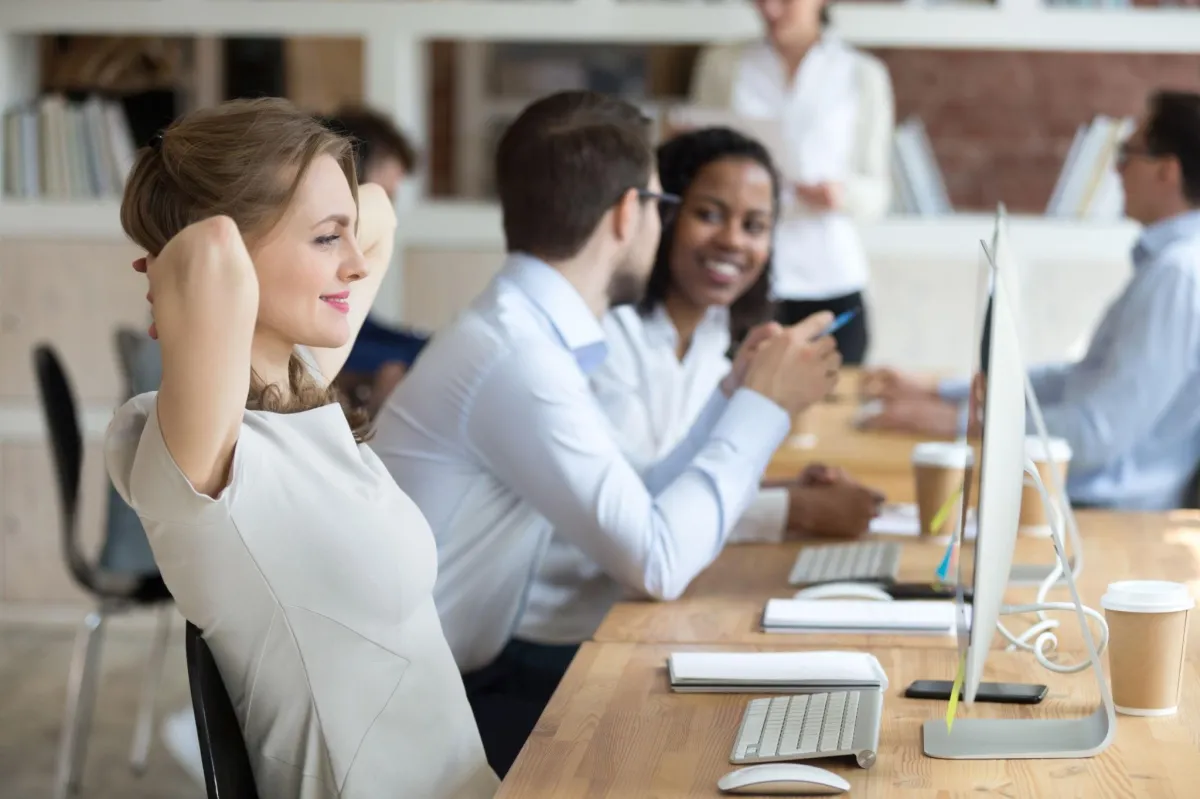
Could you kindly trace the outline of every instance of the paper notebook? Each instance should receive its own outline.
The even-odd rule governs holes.
[[[955,602],[943,600],[885,601],[849,599],[845,600],[825,599],[814,600],[772,599],[767,602],[763,616],[763,627],[766,632],[800,633],[804,632],[954,635],[956,631]]]
[[[878,516],[871,520],[869,530],[870,534],[917,537],[920,533],[920,524],[916,504],[899,503],[885,505]],[[976,535],[976,524],[974,511],[969,509],[965,535],[966,540],[973,540]],[[942,541],[949,540],[945,535],[936,539]]]
[[[870,653],[831,651],[812,652],[675,652],[668,657],[668,667],[672,689],[677,692],[760,693],[811,693],[842,690],[887,689],[887,677],[878,660]]]

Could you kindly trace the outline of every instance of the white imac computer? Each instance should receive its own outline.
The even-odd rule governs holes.
[[[1050,503],[1035,466],[1025,456],[1026,377],[1018,332],[1017,298],[1007,273],[1007,264],[999,265],[984,244],[991,275],[990,310],[986,317],[988,369],[982,406],[983,432],[978,463],[981,470],[974,557],[961,547],[963,524],[959,525],[960,552],[958,594],[960,640],[965,665],[962,698],[965,707],[973,705],[984,671],[984,666],[1003,614],[1032,612],[1039,609],[1074,609],[1087,647],[1088,660],[1080,667],[1092,669],[1101,695],[1101,707],[1087,717],[1062,719],[997,719],[959,718],[950,729],[944,720],[927,721],[923,727],[924,751],[927,756],[949,759],[1010,759],[1077,758],[1094,756],[1108,747],[1115,733],[1115,710],[1085,614],[1104,620],[1097,612],[1083,608],[1069,568],[1064,575],[1073,602],[1010,607],[1003,605],[1016,544],[1023,479],[1028,474],[1042,490],[1043,502]],[[1066,561],[1060,528],[1051,537],[1061,564]],[[961,597],[965,584],[973,585],[974,597],[969,613]],[[1039,655],[1038,662],[1057,671],[1079,671],[1080,666],[1055,668]],[[978,398],[972,390],[971,413],[975,415]]]
[[[1063,523],[1069,557],[1067,567],[1077,581],[1080,577],[1083,566],[1082,544],[1077,524],[1065,488],[1061,483],[1061,474],[1053,460],[1055,449],[1048,444],[1049,435],[1042,418],[1040,406],[1027,372],[1023,376],[1027,411],[1051,460],[1050,474],[1052,483],[1046,487],[1054,501],[1047,511],[1048,515],[1057,515]],[[1011,243],[1005,206],[1001,202],[997,207],[990,247],[985,249],[995,261],[998,270],[1002,270],[1006,277],[1005,284],[1012,298],[1009,308],[1013,311],[1014,323],[1019,341],[1023,330],[1023,320],[1017,310],[1020,294],[1020,278],[1021,266]],[[1053,563],[1029,563],[1013,564],[1009,578],[1011,585],[1040,586],[1039,600],[1043,599],[1050,588],[1061,583],[1064,569],[1055,557]],[[977,370],[988,374],[990,313],[992,288],[991,269],[989,265],[985,270],[986,294],[982,299],[989,309],[983,317],[983,335],[975,340],[982,341]]]

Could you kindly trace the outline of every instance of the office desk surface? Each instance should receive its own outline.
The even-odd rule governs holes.
[[[671,650],[716,648],[588,643],[583,646],[498,794],[501,799],[560,799],[717,797],[716,780],[734,768],[728,758],[749,694],[674,694],[669,689],[664,663]],[[1187,664],[1180,712],[1174,717],[1151,719],[1118,716],[1117,740],[1105,753],[1088,760],[949,761],[926,758],[922,752],[922,721],[945,718],[946,702],[903,699],[903,689],[915,679],[952,679],[957,655],[949,650],[896,649],[874,651],[889,677],[877,763],[866,771],[844,761],[810,760],[849,779],[854,798],[985,796],[1028,798],[1145,797],[1149,799],[1194,799],[1200,790],[1200,679],[1195,658]],[[1035,682],[1050,685],[1050,696],[1039,706],[982,704],[960,708],[960,717],[1068,717],[1086,714],[1099,700],[1092,674],[1060,675],[1044,671],[1029,656],[994,652],[987,662],[987,680]]]
[[[797,474],[810,463],[818,462],[846,469],[855,479],[883,491],[891,501],[910,502],[914,500],[914,488],[911,467],[911,452],[916,444],[929,439],[905,434],[860,431],[853,426],[852,422],[858,406],[855,402],[843,401],[818,404],[809,410],[802,425],[798,424],[795,430],[806,429],[812,432],[811,446],[797,446],[798,437],[794,435],[776,452],[767,470],[767,476],[773,479],[784,478]]]
[[[782,634],[761,632],[761,616],[766,599],[791,596],[797,590],[786,583],[800,543],[773,545],[729,545],[713,565],[695,580],[680,600],[660,603],[639,601],[617,603],[607,615],[594,636],[595,641],[616,642],[830,646],[859,648],[885,646],[955,648],[955,636]],[[1151,578],[1189,582],[1194,594],[1200,597],[1200,512],[1180,511],[1169,514],[1126,514],[1083,510],[1077,514],[1085,547],[1084,567],[1079,586],[1083,601],[1096,609],[1109,582],[1122,579]],[[901,581],[928,581],[944,550],[944,545],[905,539],[899,576]],[[1054,556],[1051,544],[1045,539],[1020,539],[1014,559],[1016,563],[1051,563]],[[1064,622],[1060,645],[1070,650],[1083,646],[1075,621],[1064,614],[1054,614]],[[1009,602],[1031,602],[1035,597],[1035,588],[1012,588],[1009,593]],[[1047,597],[1051,601],[1068,601],[1068,592],[1060,586]],[[1015,633],[1034,620],[1008,617]],[[1200,634],[1191,641],[1200,650]]]

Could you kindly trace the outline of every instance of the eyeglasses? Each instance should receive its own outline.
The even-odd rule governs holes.
[[[638,192],[639,199],[646,201],[652,200],[657,201],[660,205],[677,206],[681,203],[681,197],[672,193],[660,192],[653,192],[646,189],[639,189]]]
[[[1122,168],[1134,157],[1154,158],[1161,157],[1158,153],[1153,152],[1150,148],[1143,144],[1132,143],[1127,141],[1122,143],[1119,147],[1116,155],[1115,162],[1117,168]]]
[[[657,201],[660,214],[664,222],[671,218],[683,200],[679,195],[665,192],[655,192],[645,189],[638,189],[638,196],[641,201]]]

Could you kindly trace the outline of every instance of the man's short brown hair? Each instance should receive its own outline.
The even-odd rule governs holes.
[[[590,238],[606,212],[630,189],[647,189],[655,164],[649,121],[636,106],[612,96],[586,91],[569,91],[553,94],[532,103],[513,121],[498,142],[495,171],[508,252],[521,251],[550,261],[575,256]]]
[[[416,150],[411,142],[389,118],[366,107],[342,108],[332,116],[321,118],[326,126],[354,140],[358,178],[362,183],[369,164],[381,158],[394,158],[399,161],[405,172],[410,174],[416,169],[418,162]]]

